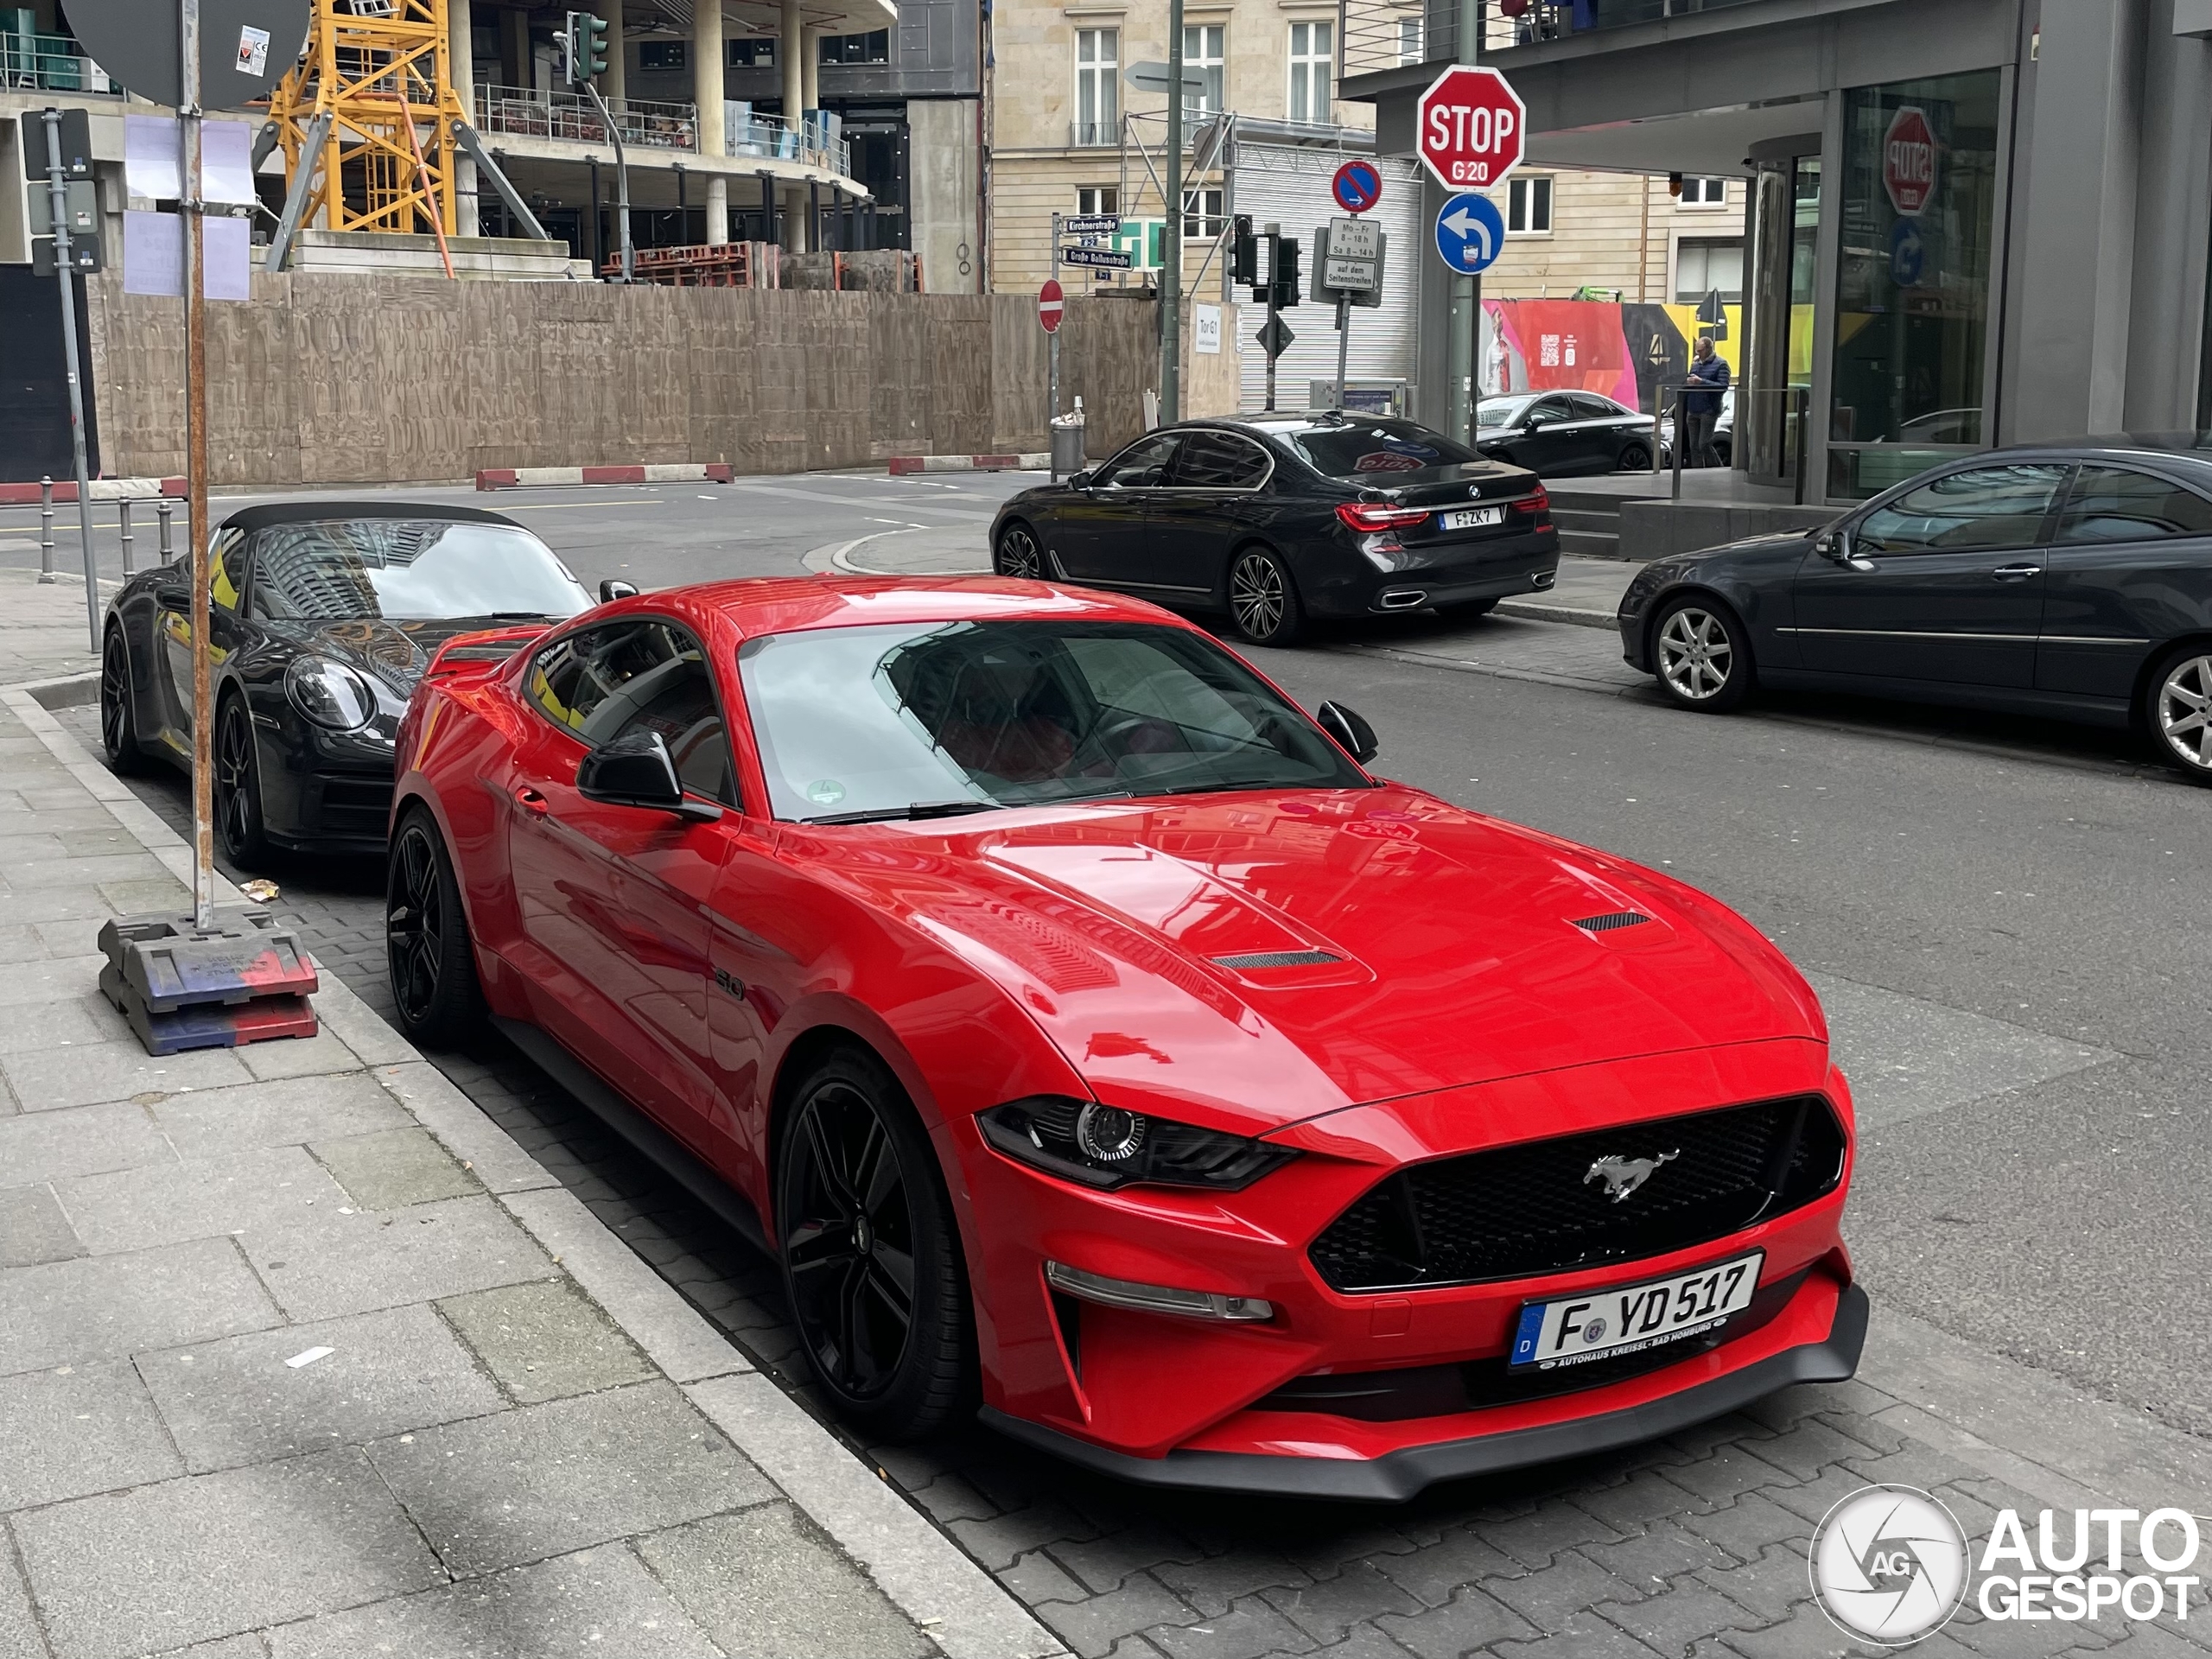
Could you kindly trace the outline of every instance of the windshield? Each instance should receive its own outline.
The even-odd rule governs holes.
[[[1478,455],[1440,435],[1408,421],[1370,418],[1294,429],[1283,435],[1302,458],[1326,477],[1347,477],[1417,471],[1477,461]]]
[[[823,629],[755,639],[740,651],[741,673],[775,817],[804,820],[905,815],[915,806],[969,810],[1085,799],[1259,787],[1362,788],[1367,779],[1304,715],[1211,641],[1184,630],[1142,625],[961,621]]]
[[[372,518],[292,524],[266,528],[255,537],[251,577],[254,614],[273,620],[418,620],[505,616],[569,618],[590,607],[592,599],[542,542],[519,527],[476,522]]]
[[[1531,399],[1526,396],[1488,397],[1478,403],[1477,419],[1478,428],[1503,428],[1514,425]]]

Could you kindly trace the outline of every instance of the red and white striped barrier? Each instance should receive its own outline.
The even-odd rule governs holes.
[[[167,478],[117,478],[92,480],[88,494],[94,502],[162,498],[183,499],[187,493],[187,480],[181,477]],[[41,486],[38,482],[0,482],[0,505],[38,505],[41,500]],[[53,485],[53,502],[74,505],[78,498],[74,480],[55,480]]]
[[[480,492],[518,487],[573,486],[634,486],[652,484],[709,481],[726,484],[733,480],[733,467],[728,463],[671,463],[621,466],[480,469],[475,475],[475,486]]]
[[[1046,470],[1050,465],[1049,452],[1014,454],[955,455],[931,454],[891,457],[888,461],[888,472],[894,475],[928,473],[1012,470]]]

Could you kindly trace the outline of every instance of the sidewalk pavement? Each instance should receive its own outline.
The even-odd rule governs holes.
[[[562,1185],[330,974],[321,977],[319,1036],[149,1058],[95,988],[97,930],[109,914],[189,908],[185,846],[60,728],[12,664],[0,712],[0,1648],[9,1659],[111,1659],[194,1647],[200,1659],[615,1656],[893,1659],[1058,1653],[1059,1645],[1005,1591],[715,1331]],[[0,576],[12,622],[59,628],[83,590]]]

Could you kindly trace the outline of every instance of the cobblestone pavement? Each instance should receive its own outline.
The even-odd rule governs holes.
[[[1090,1476],[976,1428],[921,1447],[866,1448],[886,1474],[1085,1659],[1256,1659],[1262,1655],[1326,1653],[1339,1659],[1560,1655],[1565,1659],[1775,1659],[1872,1652],[1843,1638],[1812,1601],[1806,1561],[1813,1525],[1839,1499],[1867,1483],[1899,1482],[1934,1492],[1977,1537],[2001,1507],[2026,1512],[2093,1499],[1979,1443],[1939,1446],[1897,1425],[1924,1421],[1913,1402],[1863,1382],[1786,1391],[1746,1411],[1634,1451],[1433,1490],[1408,1506],[1381,1508],[1150,1492]],[[433,1057],[442,1071],[765,1369],[794,1383],[801,1366],[772,1268],[510,1046],[493,1035],[467,1052]],[[382,958],[379,868],[321,862],[272,871],[283,887],[277,910],[302,932],[321,962],[380,1011],[390,1008]],[[2212,1613],[2180,1624],[1992,1624],[1969,1606],[1944,1631],[1910,1649],[1925,1659],[2114,1652],[2154,1659],[2212,1651]],[[174,822],[188,810],[181,780],[156,776],[137,785],[143,798]],[[95,737],[90,709],[60,716],[88,747]],[[1553,626],[1546,633],[1606,639],[1593,630]]]

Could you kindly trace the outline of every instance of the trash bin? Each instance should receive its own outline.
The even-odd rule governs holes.
[[[1073,412],[1055,417],[1050,422],[1051,475],[1054,480],[1082,470],[1085,464],[1085,415],[1079,406]]]

